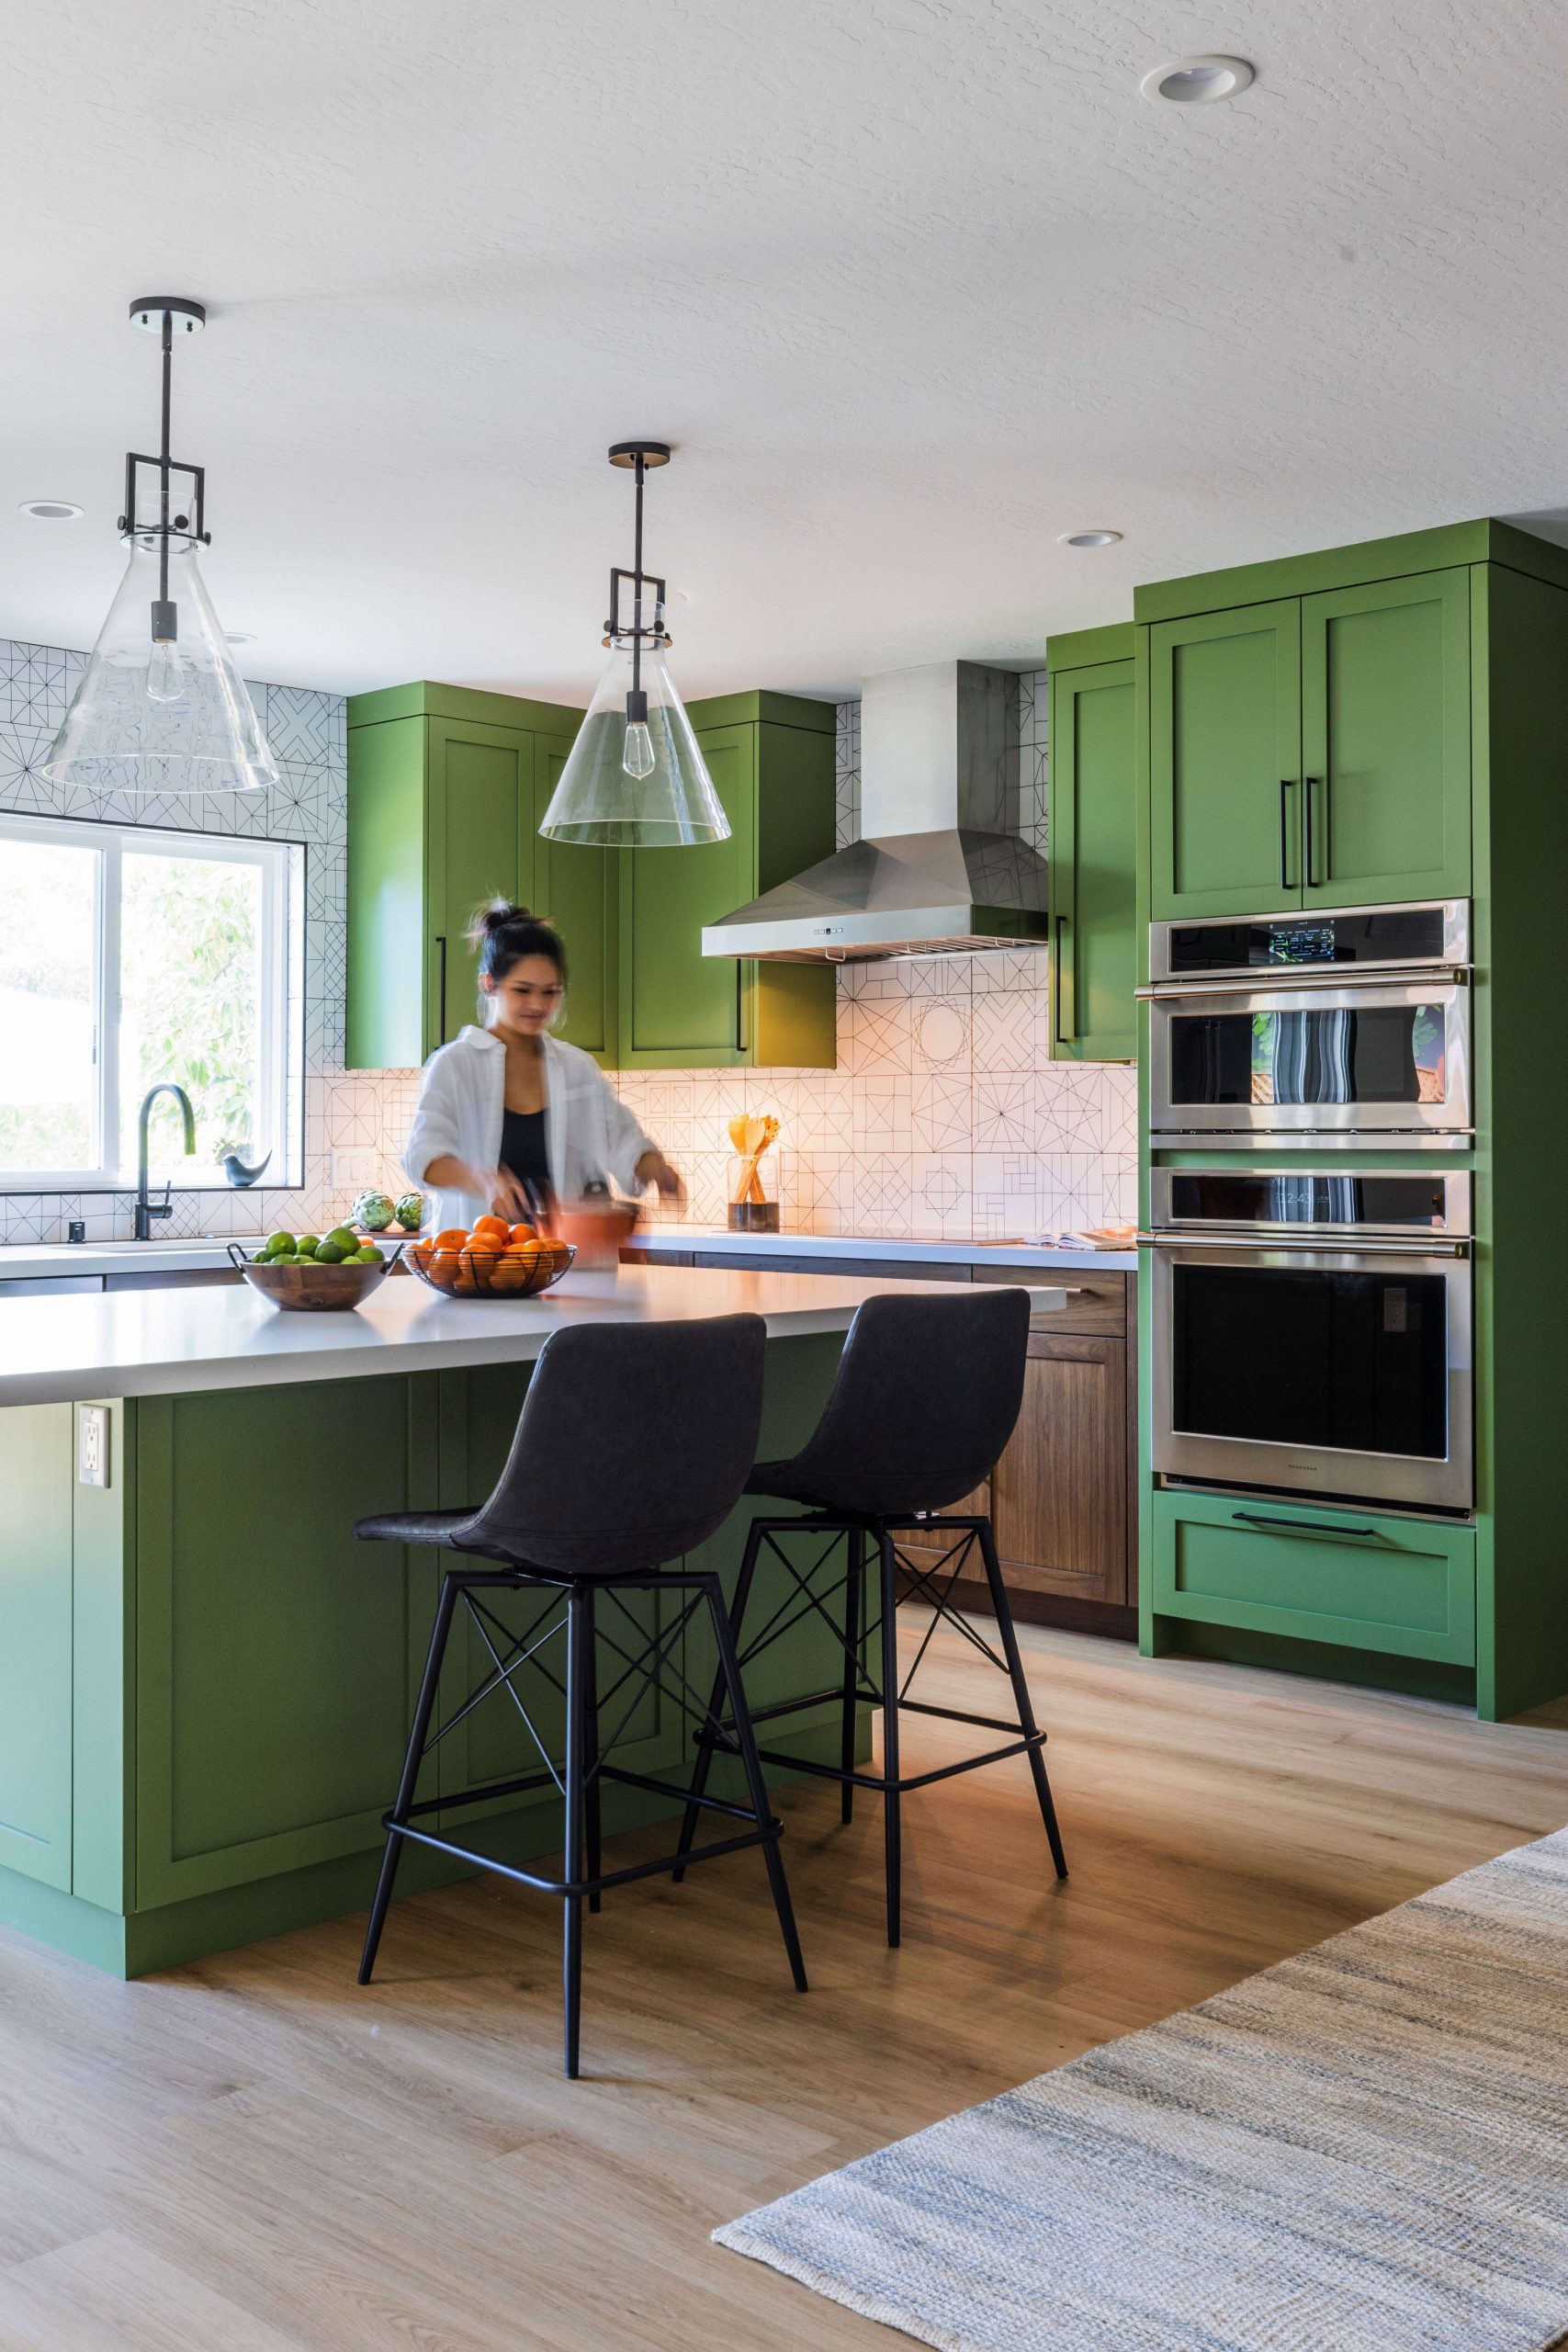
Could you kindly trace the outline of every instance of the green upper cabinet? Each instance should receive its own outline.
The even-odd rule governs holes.
[[[1134,1058],[1136,1051],[1135,793],[1134,628],[1129,625],[1059,635],[1047,646],[1050,705],[1049,865],[1053,944],[1050,1058],[1096,1061]]]
[[[701,929],[831,853],[834,845],[834,709],[832,704],[755,692],[694,703],[688,710],[732,831],[728,841],[696,847],[642,849],[623,853],[620,903],[619,1059],[626,1069],[754,1066],[834,1067],[837,978],[831,968],[703,956]]]
[[[1468,895],[1471,878],[1470,586],[1468,570],[1457,567],[1402,580],[1382,581],[1307,596],[1302,600],[1303,872],[1306,905],[1374,904]]]
[[[1468,895],[1472,887],[1471,559],[1484,557],[1502,525],[1466,526],[1138,590],[1134,608],[1148,631],[1149,911],[1156,920],[1312,907],[1405,902]]]
[[[1293,907],[1301,903],[1301,617],[1298,598],[1157,623],[1149,631],[1150,818],[1151,834],[1150,910],[1155,919],[1261,912]]]
[[[476,1016],[477,973],[466,933],[476,909],[498,895],[527,904],[557,923],[567,949],[570,981],[560,1033],[610,1064],[615,1061],[615,854],[543,842],[536,829],[581,715],[575,710],[435,684],[418,684],[351,698],[349,709],[347,1061],[350,1068],[413,1068]]]

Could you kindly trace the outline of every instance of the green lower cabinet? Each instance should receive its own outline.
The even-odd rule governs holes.
[[[1476,1584],[1474,1529],[1379,1513],[1183,1491],[1157,1490],[1152,1494],[1152,1597],[1155,1614],[1466,1667],[1475,1662]]]
[[[529,1375],[525,1366],[259,1387],[112,1405],[109,1487],[76,1484],[73,1408],[66,1405],[0,1410],[0,1469],[7,1498],[0,1553],[0,1922],[130,1976],[363,1907],[370,1898],[436,1608],[442,1555],[355,1539],[355,1521],[386,1510],[468,1504],[491,1490],[508,1453]],[[547,1770],[534,1734],[559,1758],[564,1648],[558,1594],[478,1595],[494,1620],[459,1618],[442,1695],[443,1720],[482,1681],[517,1637],[547,1639],[516,1671],[516,1697],[498,1688],[435,1745],[420,1794],[455,1797],[483,1782]],[[614,1689],[647,1634],[672,1629],[683,1597],[671,1589],[597,1598],[602,1730],[620,1766],[677,1785],[669,1792],[605,1786],[605,1831],[677,1817],[694,1736],[675,1693],[708,1691],[716,1651],[700,1620],[673,1642],[661,1690]],[[773,1342],[768,1352],[762,1445],[780,1454],[797,1449],[827,1398],[842,1341],[837,1334]],[[559,1847],[558,1799],[552,1785],[442,1817],[484,1826],[478,1843],[515,1861]],[[833,1679],[828,1630],[812,1617],[770,1651],[758,1683],[765,1699],[818,1691]],[[749,1498],[691,1564],[732,1588],[754,1505]],[[796,1714],[778,1743],[793,1753],[837,1754],[837,1703]],[[398,1885],[411,1893],[464,1873],[464,1864],[411,1847]],[[771,1617],[786,1589],[774,1563],[759,1576],[757,1610]],[[739,1794],[733,1768],[716,1773],[715,1794]]]
[[[142,1401],[137,1410],[135,1907],[141,1910],[358,1852],[377,1842],[378,1818],[396,1786],[435,1589],[427,1556],[355,1540],[355,1521],[376,1511],[435,1506],[434,1378],[299,1385]]]
[[[1099,1061],[1134,1058],[1136,1051],[1135,798],[1134,630],[1130,628],[1081,632],[1050,640],[1047,648],[1050,701],[1049,865],[1052,932],[1052,1008],[1050,1059]],[[1074,651],[1099,652],[1125,639],[1126,651],[1114,659],[1074,660]]]

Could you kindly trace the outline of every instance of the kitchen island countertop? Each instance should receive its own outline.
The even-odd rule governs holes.
[[[608,1321],[678,1321],[737,1312],[761,1313],[772,1339],[845,1331],[858,1305],[879,1290],[951,1295],[945,1285],[738,1270],[627,1266],[609,1273],[573,1272],[535,1300],[449,1300],[411,1277],[387,1282],[357,1311],[317,1313],[278,1310],[245,1283],[14,1301],[6,1306],[0,1366],[0,1407],[194,1393],[531,1362],[552,1331],[566,1325]],[[1030,1285],[1035,1313],[1057,1311],[1068,1303],[1061,1289]]]

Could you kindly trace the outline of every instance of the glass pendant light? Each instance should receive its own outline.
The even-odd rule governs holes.
[[[670,462],[667,445],[641,441],[615,445],[608,453],[612,465],[636,471],[635,567],[612,569],[610,615],[605,627],[610,660],[564,766],[539,830],[546,838],[610,848],[689,845],[728,839],[731,831],[665,661],[665,579],[643,572],[643,494],[646,471]],[[620,611],[623,583],[629,583],[632,604],[629,625]],[[652,616],[644,624],[645,589]]]
[[[183,298],[153,297],[131,304],[132,322],[162,339],[162,448],[157,458],[128,454],[121,532],[130,548],[128,566],[77,691],[41,772],[53,782],[145,798],[263,790],[278,781],[275,762],[198,570],[197,549],[205,544],[205,469],[173,460],[170,452],[172,351],[175,334],[198,333],[206,322],[204,306]],[[156,476],[156,514],[138,509],[142,468]],[[175,496],[175,476],[188,478],[188,495]]]

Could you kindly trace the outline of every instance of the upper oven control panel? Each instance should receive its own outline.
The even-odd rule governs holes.
[[[1349,978],[1359,972],[1466,967],[1470,961],[1470,901],[1459,899],[1385,907],[1304,911],[1152,924],[1150,928],[1150,985],[1156,989],[1172,985],[1238,982],[1256,984],[1272,978],[1307,980],[1318,975]]]

